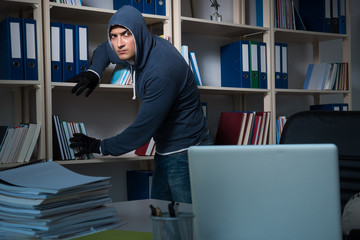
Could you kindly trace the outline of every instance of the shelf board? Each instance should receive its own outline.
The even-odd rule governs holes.
[[[3,87],[9,88],[10,87],[33,87],[31,86],[36,87],[40,85],[40,83],[39,81],[25,80],[0,80],[0,88]]]
[[[31,10],[32,11],[35,5],[40,3],[39,2],[38,0],[17,0],[16,2],[12,1],[3,0],[1,1],[0,2],[0,15],[4,15],[8,16],[10,12],[11,13],[17,13]]]
[[[70,22],[77,22],[80,24],[91,24],[89,23],[98,24],[108,24],[108,22],[112,16],[116,12],[115,10],[98,8],[92,7],[71,5],[59,3],[50,2],[49,4],[51,13],[51,21],[68,22],[70,18]],[[169,17],[159,15],[143,14],[145,21],[147,25],[151,25],[159,23],[169,20]]]
[[[267,89],[263,89],[241,88],[223,87],[205,86],[198,86],[198,88],[201,94],[206,94],[225,95],[248,94],[267,94],[271,91]],[[101,90],[112,91],[122,91],[131,92],[132,90],[132,85],[127,85],[107,84],[100,84],[96,89],[95,91]],[[52,82],[51,86],[57,90],[70,90],[73,86],[74,88],[75,84],[76,83]]]
[[[95,91],[100,90],[105,90],[110,91],[108,90],[121,91],[125,91],[129,92],[132,91],[132,85],[127,85],[109,84],[99,84],[99,85],[95,90]],[[69,90],[76,85],[75,83],[61,82],[52,82],[51,84],[52,88],[54,88],[57,90]]]
[[[262,35],[264,32],[269,30],[268,28],[252,26],[238,24],[223,22],[217,22],[203,19],[187,17],[181,17],[181,21],[182,27],[181,25],[182,32],[186,33],[203,35],[207,35],[223,37],[238,37],[246,35],[253,35],[257,34]]]
[[[323,95],[340,94],[350,94],[350,91],[331,90],[314,90],[296,89],[275,89],[275,93],[277,94],[286,95]]]
[[[310,31],[296,30],[284,29],[276,28],[274,32],[275,40],[277,42],[291,42],[310,43],[319,42],[345,38],[349,37],[345,34],[340,34],[330,33],[318,32]]]
[[[134,154],[124,154],[126,155],[118,156],[107,156],[97,157],[93,159],[81,160],[64,160],[54,161],[62,165],[81,164],[87,164],[106,163],[114,163],[119,162],[117,163],[132,161],[149,161],[153,160],[153,156],[138,156]]]
[[[261,89],[243,88],[223,87],[203,86],[199,86],[198,88],[201,94],[223,95],[234,95],[239,94],[243,95],[256,94],[269,94],[270,90],[266,89]]]

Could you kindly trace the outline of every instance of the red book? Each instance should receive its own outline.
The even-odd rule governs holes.
[[[141,156],[150,156],[154,154],[155,144],[154,140],[153,139],[152,137],[146,144],[139,148],[135,150],[135,154]]]
[[[222,112],[220,116],[220,118],[214,144],[217,145],[237,145],[239,141],[240,134],[243,121],[244,113],[242,112]]]

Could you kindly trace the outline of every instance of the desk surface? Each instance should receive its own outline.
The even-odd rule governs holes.
[[[76,240],[96,240],[100,239],[105,240],[119,240],[123,239],[130,240],[148,240],[152,239],[152,221],[150,217],[151,211],[149,205],[151,204],[156,207],[160,207],[163,212],[167,212],[169,201],[164,201],[152,199],[147,199],[143,200],[138,200],[132,201],[118,202],[107,204],[107,206],[113,206],[116,210],[121,218],[120,223],[122,225],[113,230],[109,230],[95,233],[73,239]],[[179,208],[179,212],[192,212],[192,205],[190,204],[180,203]]]
[[[163,212],[168,212],[167,209],[169,201],[165,201],[152,199],[147,199],[143,200],[138,200],[132,201],[118,202],[107,204],[109,206],[113,206],[117,211],[120,217],[121,217],[120,222],[125,223],[116,229],[122,230],[133,231],[148,232],[152,232],[152,222],[150,216],[151,211],[149,205],[151,204],[156,207],[160,207]],[[192,212],[192,204],[180,203],[179,206],[179,212]]]

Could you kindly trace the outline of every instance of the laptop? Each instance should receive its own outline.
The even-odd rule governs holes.
[[[281,145],[221,146],[194,146],[189,149],[189,165],[194,217],[195,239],[199,240],[262,239],[271,240],[292,239],[307,240],[312,239],[341,240],[341,218],[339,172],[337,147],[333,144],[285,144]]]

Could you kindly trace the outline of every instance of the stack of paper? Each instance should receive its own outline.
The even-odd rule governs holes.
[[[119,226],[119,222],[120,218],[116,216],[116,212],[114,208],[107,207],[103,204],[111,202],[108,192],[110,185],[110,177],[94,177],[82,175],[71,171],[54,162],[39,162],[1,171],[0,172],[0,238],[11,239],[27,238],[46,239],[61,239],[94,231],[109,229]]]

